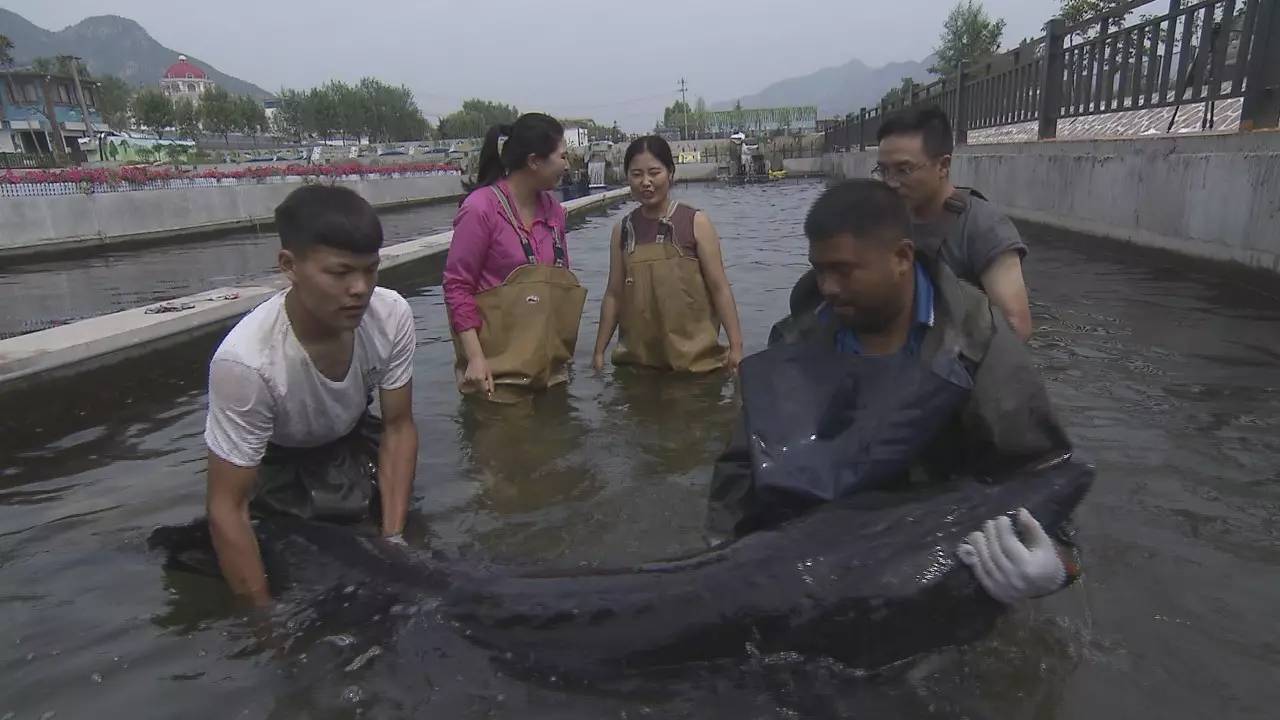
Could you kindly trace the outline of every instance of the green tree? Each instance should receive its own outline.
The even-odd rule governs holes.
[[[304,126],[312,134],[327,141],[340,129],[340,116],[336,97],[324,88],[314,88],[307,92],[303,115]]]
[[[708,132],[708,110],[706,101],[702,97],[698,97],[695,102],[693,115],[691,121],[691,126],[695,137],[705,137]]]
[[[368,108],[360,92],[356,89],[340,81],[335,80],[325,85],[325,91],[329,94],[336,109],[336,127],[343,141],[350,137],[358,144],[368,125],[367,120]]]
[[[914,78],[904,77],[899,85],[889,90],[881,99],[880,105],[891,105],[898,102],[904,98],[909,99],[912,90],[915,84]]]
[[[133,115],[138,125],[155,133],[159,139],[163,139],[163,135],[166,129],[173,126],[175,122],[174,107],[170,100],[159,89],[151,88],[145,88],[135,95],[133,101]]]
[[[133,88],[127,83],[114,75],[108,75],[98,81],[98,85],[94,92],[96,107],[103,119],[109,126],[122,129],[129,126],[129,106],[133,93]]]
[[[365,127],[371,142],[388,142],[425,139],[429,134],[430,128],[414,100],[412,91],[403,86],[395,87],[373,78],[363,78],[356,89],[365,107],[364,119]]]
[[[1121,7],[1127,4],[1127,0],[1061,0],[1060,9],[1058,15],[1065,20],[1068,25],[1074,25],[1104,13],[1111,13],[1116,11]],[[1096,28],[1096,22],[1091,26]]]
[[[252,137],[256,148],[257,136],[269,131],[269,127],[265,110],[261,102],[250,96],[244,95],[232,98],[235,106],[235,130]]]
[[[180,138],[194,141],[198,139],[200,131],[200,117],[199,110],[191,98],[181,97],[174,102],[174,125]]]
[[[307,91],[281,89],[278,94],[278,105],[269,131],[278,136],[301,142],[304,137],[310,135],[327,140],[334,135],[357,140],[367,135],[370,142],[390,142],[425,139],[432,130],[414,100],[412,91],[403,86],[393,86],[374,78],[365,78],[352,86],[337,80]]]
[[[497,102],[478,99],[465,100],[462,106],[462,111],[476,113],[483,117],[490,125],[497,124],[513,123],[518,119],[520,112],[515,106]]]
[[[301,143],[303,135],[309,131],[306,125],[305,120],[307,98],[306,93],[300,91],[288,89],[281,89],[277,95],[278,101],[277,109],[273,116],[271,132],[278,137]]]
[[[199,109],[202,126],[208,131],[224,137],[224,141],[229,148],[229,134],[239,129],[240,125],[238,102],[223,88],[215,86],[207,90],[202,94]]]
[[[981,3],[970,0],[962,0],[953,7],[944,23],[938,46],[934,50],[937,60],[929,71],[941,75],[955,74],[961,63],[970,63],[994,54],[999,48],[1006,24],[1003,19],[991,20]]]
[[[188,152],[188,147],[183,145],[175,144],[170,144],[163,147],[163,153],[168,160],[176,167],[184,160]]]
[[[453,139],[482,137],[487,131],[489,124],[484,117],[476,113],[470,113],[462,111],[458,111],[441,118],[439,126],[439,132],[442,138]]]
[[[678,100],[670,106],[664,109],[663,120],[663,126],[669,129],[680,130],[682,139],[689,139],[684,136],[684,130],[687,122],[690,128],[690,134],[692,134],[694,124],[693,109],[686,102]]]
[[[36,72],[45,74],[72,76],[71,56],[62,55],[55,57],[39,57],[34,59],[31,64],[31,68]],[[81,80],[91,79],[89,68],[82,59],[76,62],[76,69]]]
[[[478,99],[471,99],[464,102],[460,110],[441,119],[440,126],[441,136],[445,138],[471,138],[483,136],[492,125],[514,122],[519,116],[519,110],[511,105]]]

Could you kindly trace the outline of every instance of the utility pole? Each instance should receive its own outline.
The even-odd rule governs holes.
[[[44,99],[44,114],[50,125],[50,129],[46,134],[55,162],[60,166],[65,162],[66,150],[65,140],[58,122],[53,102],[52,85],[50,81],[50,76],[46,75],[42,80],[42,92]]]
[[[688,113],[689,107],[687,101],[687,81],[682,77],[679,84],[679,91],[682,97],[683,111],[684,131],[683,138],[687,140],[688,139]]]
[[[70,67],[85,129],[85,137],[88,138],[94,136],[94,131],[85,99],[85,96],[78,70],[78,67],[82,59],[80,57],[72,55],[61,56]]]

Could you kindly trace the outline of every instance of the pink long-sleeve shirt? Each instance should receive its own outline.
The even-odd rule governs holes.
[[[461,205],[453,223],[454,231],[443,274],[443,291],[452,329],[456,334],[481,327],[482,319],[475,301],[475,294],[502,284],[513,270],[527,262],[517,231],[507,219],[499,202],[489,188],[479,188],[471,193]],[[564,239],[566,232],[566,214],[563,207],[549,191],[539,194],[537,213],[531,224],[531,244],[538,264],[554,264],[553,227]],[[506,196],[518,222],[523,222],[506,181],[501,179],[496,185]],[[565,246],[565,263],[569,260]]]

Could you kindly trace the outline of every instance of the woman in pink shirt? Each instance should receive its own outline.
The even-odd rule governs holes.
[[[483,392],[490,400],[509,401],[520,398],[522,391],[542,389],[567,380],[567,364],[572,357],[586,293],[570,270],[565,238],[566,214],[552,193],[568,167],[562,126],[553,118],[538,112],[521,115],[514,124],[491,127],[480,154],[477,186],[463,202],[454,220],[454,232],[444,271],[443,288],[454,341],[458,387],[464,393]]]

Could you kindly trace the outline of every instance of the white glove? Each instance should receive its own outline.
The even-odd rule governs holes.
[[[1053,540],[1049,538],[1040,523],[1023,507],[1018,512],[1018,521],[1023,534],[1029,541],[1025,546],[1019,539],[1009,518],[1003,515],[985,523],[983,531],[971,533],[957,549],[957,556],[972,569],[983,588],[996,600],[1010,604],[1022,599],[1037,597],[1055,592],[1063,586],[1067,572]]]

